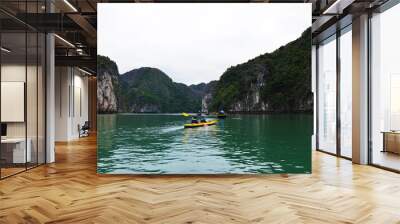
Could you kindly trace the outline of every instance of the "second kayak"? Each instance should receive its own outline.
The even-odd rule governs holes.
[[[227,116],[226,114],[217,114],[217,118],[225,119]]]

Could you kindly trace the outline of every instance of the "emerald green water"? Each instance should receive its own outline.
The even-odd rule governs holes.
[[[137,114],[116,114],[112,115],[98,115],[98,173],[129,174],[140,174],[144,173],[167,174],[254,173],[311,173],[311,151],[312,115],[299,114],[283,115],[233,115],[213,126],[190,129],[182,128],[188,119],[179,115],[153,114],[149,115]]]

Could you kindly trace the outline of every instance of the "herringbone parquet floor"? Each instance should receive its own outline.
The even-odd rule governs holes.
[[[351,165],[351,162],[318,152],[313,152],[313,175],[272,175],[258,176],[254,175],[202,176],[100,176],[96,174],[96,142],[94,137],[79,141],[57,145],[57,163],[40,167],[10,178],[0,181],[0,223],[144,223],[267,223],[369,223],[373,224],[400,223],[400,175],[368,166]]]

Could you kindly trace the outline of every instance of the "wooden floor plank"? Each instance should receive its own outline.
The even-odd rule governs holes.
[[[93,136],[79,141],[57,144],[56,149],[56,163],[43,166],[0,181],[0,223],[154,223],[400,223],[400,175],[368,166],[354,165],[349,161],[318,152],[313,152],[313,173],[309,175],[207,175],[133,176],[125,175],[117,176],[96,174],[96,140]]]

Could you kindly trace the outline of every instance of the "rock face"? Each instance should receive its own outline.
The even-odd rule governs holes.
[[[211,103],[213,98],[212,97],[212,93],[208,93],[204,95],[202,99],[202,111],[208,113],[206,112],[210,112],[210,110],[209,106]]]
[[[117,96],[119,80],[119,75],[117,66],[114,61],[111,60],[107,57],[102,56],[98,56],[97,59],[98,63],[97,88],[97,109],[98,113],[114,113],[118,111],[118,105]]]
[[[228,110],[232,112],[260,112],[267,111],[268,109],[267,104],[262,100],[261,95],[261,91],[265,83],[266,72],[261,72],[257,74],[257,78],[255,82],[251,82],[249,88],[247,92],[243,97],[243,98],[239,100],[234,102]]]
[[[199,94],[202,100],[201,101],[201,111],[206,112],[212,112],[210,106],[213,100],[213,97],[216,86],[218,82],[219,81],[211,81],[208,83],[203,83],[198,85],[202,85],[201,91],[199,91]],[[190,86],[193,88],[194,85]]]
[[[313,103],[311,89],[311,32],[308,28],[299,38],[283,46],[271,53],[267,53],[259,56],[244,63],[228,68],[221,77],[211,97],[209,96],[203,102],[203,106],[215,111],[222,109],[235,113],[255,113],[308,112],[313,111]]]

